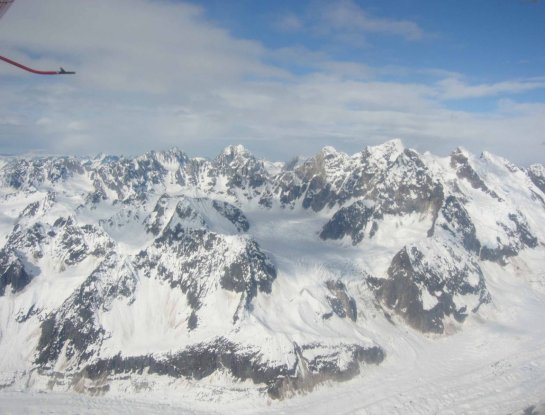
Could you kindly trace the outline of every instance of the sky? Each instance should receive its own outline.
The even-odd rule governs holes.
[[[443,155],[461,146],[478,155],[485,150],[505,157],[518,164],[545,163],[545,1],[537,0],[201,0],[17,0],[0,21],[0,54],[35,68],[55,70],[61,66],[78,74],[71,76],[35,76],[0,61],[0,154],[60,154],[91,155],[102,153],[131,155],[177,147],[192,156],[213,157],[229,144],[242,144],[258,157],[285,161],[296,155],[311,155],[327,144],[350,154],[397,137],[408,147]]]

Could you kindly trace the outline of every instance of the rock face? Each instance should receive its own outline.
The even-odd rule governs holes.
[[[311,391],[314,386],[327,380],[347,380],[360,373],[360,365],[364,363],[371,364],[381,363],[384,358],[383,350],[378,347],[365,348],[358,345],[339,345],[332,347],[315,343],[299,346],[295,344],[286,353],[293,357],[293,364],[289,365],[284,363],[266,364],[263,356],[259,349],[247,349],[224,338],[218,338],[208,343],[199,343],[175,354],[160,358],[149,356],[130,357],[125,358],[120,355],[98,361],[85,367],[80,375],[94,380],[114,375],[147,372],[147,373],[200,380],[218,371],[226,372],[239,380],[250,380],[257,384],[265,384],[268,395],[275,399],[288,397],[296,390]],[[339,359],[344,362],[339,364]]]
[[[241,310],[249,308],[253,299],[259,291],[267,293],[271,292],[272,283],[276,277],[276,269],[272,263],[263,253],[255,241],[243,237],[226,236],[203,230],[184,230],[179,224],[173,229],[166,229],[160,237],[147,249],[137,254],[135,265],[141,274],[165,281],[173,288],[178,288],[186,295],[188,304],[192,308],[190,329],[195,328],[198,323],[197,313],[204,303],[204,295],[213,297],[216,290],[221,289],[240,294],[240,304],[232,318],[236,321]]]
[[[441,216],[439,220],[438,225],[460,241],[465,249],[467,251],[478,255],[481,249],[481,245],[476,234],[476,229],[467,211],[461,202],[457,197],[452,195],[447,197],[441,211]]]
[[[93,358],[96,353],[97,346],[103,341],[106,334],[98,318],[98,310],[103,309],[108,309],[112,301],[120,297],[129,299],[134,292],[137,282],[137,276],[133,273],[131,268],[119,263],[119,258],[114,254],[109,254],[104,260],[59,308],[45,319],[41,324],[41,334],[38,345],[37,364],[46,369],[54,369],[56,364],[61,364],[65,361],[69,361],[73,367],[78,367]]]
[[[0,267],[0,296],[4,295],[7,288],[9,287],[14,292],[20,291],[31,282],[32,276],[28,274],[21,259],[10,253],[6,252],[2,252]]]
[[[540,164],[535,164],[530,166],[527,172],[529,177],[536,186],[545,194],[545,167]]]
[[[333,281],[331,280],[326,282],[326,285],[332,296],[326,296],[328,302],[331,307],[331,312],[323,315],[323,318],[327,319],[331,318],[333,313],[334,313],[341,318],[350,318],[354,323],[357,319],[357,306],[354,298],[350,297],[347,292],[346,287],[341,281]]]
[[[349,235],[353,245],[357,245],[367,235],[371,239],[378,229],[378,220],[380,220],[382,215],[380,211],[376,211],[374,206],[369,204],[364,201],[357,201],[347,207],[343,207],[336,212],[330,221],[325,224],[320,234],[321,239],[341,239]]]
[[[72,157],[6,158],[0,162],[0,317],[0,370],[21,381],[29,376],[44,377],[49,387],[102,393],[118,383],[129,389],[144,376],[152,387],[155,377],[201,380],[217,373],[236,382],[248,380],[273,398],[284,398],[327,381],[344,381],[365,372],[367,364],[380,364],[387,356],[375,336],[375,320],[395,314],[390,320],[425,333],[443,334],[451,326],[458,327],[493,299],[487,284],[486,264],[504,268],[526,251],[542,253],[545,236],[545,170],[538,164],[525,170],[487,152],[477,158],[461,148],[445,158],[419,154],[394,140],[350,156],[327,146],[314,157],[283,164],[258,160],[242,146],[230,146],[214,159],[190,158],[179,150],[152,152],[133,158],[102,156],[86,159]],[[12,344],[24,345],[25,353],[17,353]]]
[[[462,323],[470,312],[476,312],[481,305],[490,301],[490,296],[486,288],[483,274],[476,261],[467,255],[464,251],[432,239],[423,243],[405,247],[395,255],[388,269],[388,278],[383,280],[370,278],[369,282],[376,290],[377,298],[388,307],[394,310],[413,327],[424,332],[443,333],[445,317],[451,317]]]

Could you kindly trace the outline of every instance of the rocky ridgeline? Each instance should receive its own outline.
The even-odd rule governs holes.
[[[398,238],[390,223],[416,217],[428,227],[390,257],[390,264],[383,276],[363,272],[353,276],[383,310],[423,333],[443,333],[448,322],[459,324],[491,299],[481,265],[485,260],[504,266],[523,250],[542,247],[545,212],[545,168],[539,164],[524,170],[486,152],[478,158],[459,148],[447,158],[422,155],[394,140],[350,156],[327,146],[314,157],[294,163],[274,164],[257,159],[241,146],[230,146],[214,159],[190,158],[181,151],[152,152],[133,158],[102,156],[90,159],[63,157],[5,159],[0,171],[2,209],[11,217],[0,256],[0,311],[18,325],[11,331],[28,324],[40,333],[26,367],[52,378],[51,384],[80,385],[83,378],[107,391],[108,383],[124,375],[145,373],[200,380],[219,370],[239,380],[250,379],[278,399],[328,380],[345,380],[357,375],[366,364],[379,364],[386,356],[379,344],[356,337],[349,341],[325,342],[319,335],[301,342],[278,335],[280,346],[272,352],[264,344],[237,337],[244,327],[262,324],[253,311],[259,296],[275,297],[275,282],[281,274],[274,252],[264,250],[255,238],[246,211],[298,210],[326,218],[321,228],[310,230],[325,248],[382,246],[378,238]],[[167,288],[184,304],[176,309],[172,329],[184,336],[177,349],[140,354],[111,349],[111,340],[116,336],[104,317],[115,310],[129,310],[119,318],[130,320],[151,283]],[[360,327],[359,310],[364,304],[340,278],[324,281],[319,303],[322,311],[314,325],[340,324]],[[56,300],[40,300],[40,293],[55,281],[63,279],[63,290]]]

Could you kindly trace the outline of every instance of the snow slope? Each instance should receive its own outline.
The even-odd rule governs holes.
[[[62,414],[76,407],[97,412],[109,405],[116,410],[214,413],[220,403],[223,412],[260,413],[438,413],[515,413],[545,402],[545,307],[545,197],[541,165],[525,170],[489,153],[477,157],[460,148],[443,158],[406,149],[398,139],[350,156],[328,147],[312,158],[289,165],[259,161],[241,146],[229,146],[215,160],[191,159],[178,150],[135,157],[9,159],[0,169],[0,230],[3,243],[0,258],[0,399],[7,411],[39,412],[42,401]],[[70,391],[107,396],[94,399],[63,394]]]

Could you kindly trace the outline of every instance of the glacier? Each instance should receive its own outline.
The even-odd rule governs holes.
[[[38,401],[45,390],[53,403],[66,393],[101,396],[96,403],[136,398],[135,411],[166,400],[179,410],[210,412],[219,401],[227,412],[265,413],[283,410],[323,413],[431,413],[435,411],[513,413],[545,402],[545,306],[545,168],[539,164],[524,169],[486,151],[478,157],[459,147],[447,157],[419,153],[396,139],[349,156],[328,146],[312,157],[292,163],[273,163],[258,159],[242,146],[229,146],[214,159],[191,158],[178,149],[128,157],[100,155],[96,157],[3,157],[0,161],[0,401],[15,408],[20,400]]]

